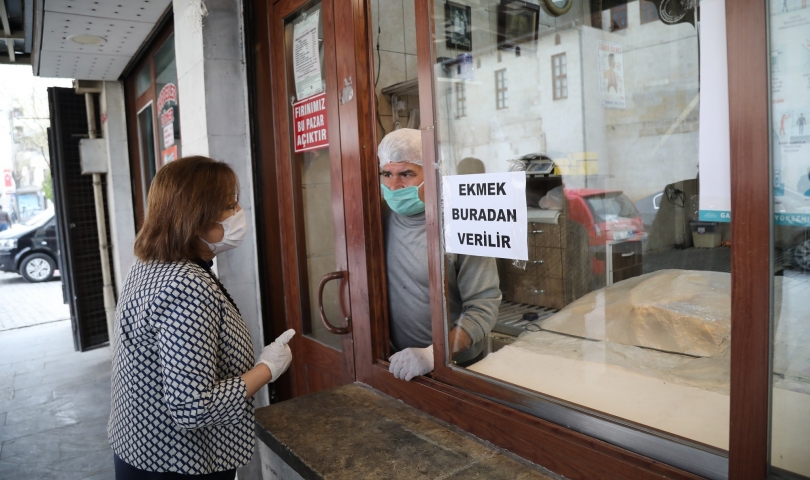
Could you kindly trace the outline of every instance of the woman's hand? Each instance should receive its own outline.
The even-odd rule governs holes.
[[[272,375],[270,382],[274,382],[277,378],[287,370],[291,363],[292,359],[292,354],[289,346],[287,345],[290,339],[294,336],[295,332],[292,328],[280,335],[274,342],[264,348],[260,357],[259,363],[267,365],[270,368]]]
[[[290,348],[287,344],[294,335],[295,331],[291,329],[285,332],[269,345],[264,348],[259,361],[255,367],[241,376],[247,387],[247,397],[250,398],[262,387],[268,383],[273,382],[290,367],[292,356]]]

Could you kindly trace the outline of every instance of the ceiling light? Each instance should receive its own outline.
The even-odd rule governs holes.
[[[86,45],[98,45],[106,43],[106,39],[102,37],[91,35],[75,35],[68,38],[77,44]]]

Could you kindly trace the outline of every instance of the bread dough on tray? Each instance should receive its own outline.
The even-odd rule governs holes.
[[[543,330],[594,340],[600,340],[625,345],[636,346],[699,357],[711,357],[725,350],[730,336],[731,317],[730,273],[681,270],[662,270],[629,279],[590,293],[572,303],[541,325]]]

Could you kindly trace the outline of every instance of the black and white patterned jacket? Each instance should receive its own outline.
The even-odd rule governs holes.
[[[254,356],[249,332],[239,313],[209,272],[193,262],[158,263],[136,261],[126,281],[118,303],[113,340],[112,381],[112,409],[108,427],[109,440],[113,450],[124,462],[146,471],[203,474],[232,469],[244,465],[250,460],[254,445],[254,417],[252,399],[246,401],[246,386],[240,376],[254,366]]]

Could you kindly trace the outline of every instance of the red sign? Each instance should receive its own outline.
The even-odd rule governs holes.
[[[4,179],[5,187],[8,188],[12,188],[13,186],[13,180],[11,172],[12,171],[8,169],[4,170]]]
[[[157,106],[158,112],[162,113],[164,105],[168,102],[177,103],[177,87],[173,84],[166,84],[161,90],[158,97]]]
[[[160,114],[161,122],[161,126],[165,126],[169,123],[174,121],[174,109],[169,109]]]
[[[168,163],[177,159],[177,145],[174,145],[168,148],[167,148],[162,151],[162,160],[164,165]]]
[[[320,149],[328,146],[327,123],[326,94],[322,93],[307,98],[299,102],[293,104],[294,143],[294,149],[295,153]]]

